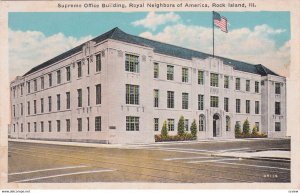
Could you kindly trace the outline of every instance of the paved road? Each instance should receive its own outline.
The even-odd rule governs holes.
[[[267,160],[255,160],[234,158],[216,157],[211,155],[219,152],[244,151],[252,151],[270,149],[279,149],[290,150],[290,140],[286,139],[280,140],[256,140],[228,142],[201,142],[165,144],[141,145],[130,145],[119,148],[104,148],[67,146],[43,144],[13,142],[9,142],[8,175],[9,182],[30,183],[43,183],[60,182],[64,183],[75,182],[144,182],[177,183],[202,183],[241,182],[290,182],[290,163]]]

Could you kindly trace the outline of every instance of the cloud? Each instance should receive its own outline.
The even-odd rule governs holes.
[[[232,30],[227,33],[224,33],[217,29],[215,29],[215,54],[226,57],[251,63],[256,64],[262,64],[281,75],[288,76],[288,71],[287,67],[290,63],[290,42],[288,41],[281,46],[276,46],[276,36],[286,32],[282,29],[274,29],[267,25],[258,25],[253,30],[246,28],[241,28]],[[147,31],[140,34],[143,37],[173,44],[197,50],[208,53],[212,53],[212,30],[213,29],[199,26],[179,24],[175,24],[164,28],[161,32],[155,34],[151,32]]]
[[[18,76],[22,75],[28,71],[32,68],[72,48],[92,38],[91,36],[88,36],[80,38],[79,39],[71,36],[66,36],[62,33],[58,33],[47,37],[42,32],[36,31],[14,31],[9,28],[9,62],[10,78],[11,80]]]
[[[171,12],[164,14],[157,14],[154,12],[149,12],[146,18],[132,22],[133,25],[136,26],[142,26],[153,31],[155,31],[158,26],[168,23],[172,23],[176,22],[180,20],[180,16],[172,12]]]

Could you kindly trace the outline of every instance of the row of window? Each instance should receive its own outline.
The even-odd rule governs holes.
[[[140,124],[139,117],[135,116],[126,116],[126,131],[139,131]],[[199,125],[198,130],[201,131],[206,131],[206,122],[205,117],[202,113],[199,117]],[[97,116],[94,120],[94,131],[101,131],[101,116]],[[174,131],[176,130],[175,125],[175,119],[169,118],[171,119],[167,119],[167,127],[168,131]],[[83,130],[83,119],[81,118],[77,118],[77,131],[80,132]],[[71,123],[70,119],[66,119],[65,122],[65,130],[66,132],[70,132],[71,128]],[[229,116],[226,116],[226,131],[230,131],[231,129],[231,120]],[[159,118],[154,118],[154,131],[159,131]],[[56,131],[61,133],[62,129],[61,124],[61,120],[56,120]],[[184,126],[186,131],[189,131],[189,119],[185,119],[184,122]],[[281,123],[279,122],[275,122],[275,131],[281,131]],[[90,120],[88,116],[86,119],[86,124],[87,131],[90,131]],[[45,132],[44,121],[40,121],[40,132]],[[48,121],[48,132],[52,132],[53,128],[52,127],[52,121]],[[33,132],[38,132],[38,129],[37,122],[33,122]],[[27,131],[31,133],[31,125],[29,121],[27,124]],[[259,122],[255,122],[258,132],[260,127]],[[237,120],[236,124],[241,126],[241,122]],[[23,124],[21,124],[21,132],[23,132]],[[14,132],[16,132],[15,125],[14,123],[13,128],[14,126]]]
[[[219,74],[215,73],[210,73],[210,86],[215,87],[219,87]],[[167,80],[174,80],[174,66],[170,65],[167,65]],[[184,67],[183,67],[182,70],[182,82],[188,82],[189,80],[188,73],[189,75],[188,68]],[[204,71],[198,70],[198,84],[203,85],[204,83]],[[159,78],[159,65],[158,63],[154,63],[154,78]],[[225,75],[224,78],[224,88],[229,88],[230,83],[229,78],[230,77]],[[241,88],[241,82],[240,78],[236,78],[235,84],[236,84],[235,88],[236,90],[240,90]],[[257,93],[259,93],[259,82],[257,81],[255,81],[255,85],[254,85],[256,94]],[[246,91],[250,92],[250,80],[246,80]],[[280,93],[280,83],[279,85],[279,89],[277,86],[276,89],[276,94]]]
[[[96,98],[95,103],[96,105],[101,104],[101,84],[99,84],[95,86],[96,88]],[[83,105],[83,100],[82,89],[77,89],[77,107],[82,107]],[[65,95],[66,101],[66,105],[65,109],[69,110],[71,107],[71,94],[70,92],[66,92]],[[56,110],[59,111],[61,110],[61,94],[57,94],[56,97]],[[48,112],[52,112],[52,96],[48,96]],[[40,101],[40,113],[44,113],[44,98],[41,98]],[[90,87],[87,87],[87,106],[90,106]],[[33,100],[33,114],[37,114],[37,100]],[[31,113],[31,106],[30,101],[27,101],[27,114],[30,115]],[[13,114],[14,118],[16,116],[16,112],[15,105],[13,105]],[[23,103],[20,104],[20,110],[22,116],[23,114]]]
[[[174,108],[175,100],[174,93],[176,92],[172,91],[167,91],[167,108]],[[189,107],[189,94],[187,93],[182,93],[182,109],[188,109]],[[217,96],[210,96],[210,107],[214,107],[218,108],[219,106],[219,97]],[[198,110],[204,110],[204,95],[199,94],[198,97]],[[158,89],[154,89],[154,107],[159,107],[159,91]],[[241,99],[236,99],[236,113],[241,113]],[[224,111],[229,112],[229,98],[225,97],[224,100]],[[255,101],[255,114],[259,114],[260,112],[260,106],[259,101]],[[246,100],[246,113],[250,113],[250,100]],[[279,115],[280,113],[280,102],[278,106],[277,102],[276,103],[276,111],[275,109],[276,115],[279,110]]]
[[[27,132],[46,132],[46,124],[45,126],[44,121],[40,121],[39,124],[39,130],[38,127],[38,122],[33,122],[33,128],[31,128],[31,124],[29,121],[27,124]],[[94,131],[101,131],[101,116],[96,116],[98,117],[95,117]],[[70,132],[71,130],[71,123],[70,119],[66,119],[65,122],[65,130],[66,132]],[[82,118],[77,118],[77,131],[80,132],[82,131],[83,124],[82,123]],[[56,130],[57,132],[61,132],[62,130],[62,125],[61,120],[56,120]],[[52,132],[54,128],[52,123],[55,121],[48,121],[47,127],[47,131],[50,132]],[[90,131],[90,120],[88,116],[87,121],[87,131]],[[20,131],[23,132],[24,132],[23,124],[21,124],[20,127]],[[15,123],[14,125],[14,133],[15,131]]]
[[[102,55],[98,54],[96,56],[96,72],[102,71],[101,70],[101,56]],[[62,82],[62,69],[60,69],[56,71],[56,84],[61,84]],[[66,79],[67,83],[69,81],[71,81],[71,66],[67,66],[68,67],[65,67]],[[83,62],[79,61],[77,63],[77,76],[78,78],[82,77],[82,63]],[[53,86],[53,73],[49,73],[47,74],[48,80],[48,86],[49,88]],[[40,79],[40,88],[41,90],[45,89],[45,76],[42,76],[38,79]],[[38,80],[37,78],[33,80],[33,87],[34,91],[37,91],[38,89]],[[87,58],[87,75],[91,74],[90,73],[90,58]],[[27,93],[31,93],[31,81],[27,81]],[[23,90],[21,86],[21,95],[23,95]]]

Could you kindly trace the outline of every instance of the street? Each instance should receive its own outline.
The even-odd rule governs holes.
[[[225,152],[254,152],[266,150],[273,150],[290,151],[290,139],[254,139],[256,140],[221,141],[217,141],[178,143],[160,143],[145,145],[125,145],[121,147],[102,147],[85,147],[61,145],[15,142],[9,142],[8,155],[8,181],[22,183],[63,183],[86,182],[143,182],[166,183],[211,183],[242,182],[246,183],[257,182],[290,182],[290,162],[286,160],[283,161],[266,158],[262,159],[247,159],[236,157],[222,157],[220,153]]]

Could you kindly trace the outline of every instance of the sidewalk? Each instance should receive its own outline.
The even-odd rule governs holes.
[[[207,139],[192,141],[177,141],[161,142],[157,142],[145,144],[146,143],[134,144],[104,144],[96,143],[80,142],[76,142],[56,141],[39,140],[21,139],[8,139],[8,141],[17,142],[33,143],[42,144],[46,144],[61,145],[72,146],[91,147],[95,147],[116,148],[126,148],[137,147],[156,146],[160,146],[178,144],[187,144],[208,143],[217,143],[236,142],[243,141],[264,140],[271,140],[288,139],[286,138],[275,138],[277,139],[269,138],[256,138],[236,139],[219,139],[215,138],[217,139]]]

